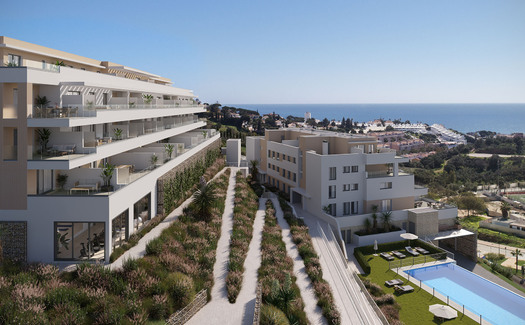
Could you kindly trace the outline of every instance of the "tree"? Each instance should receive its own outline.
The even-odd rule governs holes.
[[[115,170],[115,166],[108,163],[106,163],[102,171],[101,175],[100,175],[103,180],[104,186],[104,190],[108,190],[109,191],[111,185],[111,180]]]
[[[516,272],[518,272],[518,257],[522,255],[521,249],[520,251],[517,247],[514,252],[513,250],[511,253],[511,254],[516,257],[516,263],[515,261],[516,267]]]
[[[250,162],[250,166],[251,170],[250,171],[252,178],[252,180],[257,180],[258,174],[258,168],[259,162],[256,160],[251,160]]]
[[[307,120],[306,123],[308,125],[313,126],[317,126],[317,123],[315,119],[311,118]]]
[[[392,211],[387,211],[382,213],[382,219],[383,225],[385,232],[389,232],[391,227]]]
[[[458,208],[467,210],[467,216],[470,216],[470,211],[473,210],[480,213],[485,211],[486,207],[485,203],[482,198],[476,197],[471,193],[467,194],[464,194],[460,196],[455,199]]]
[[[364,221],[363,225],[365,228],[366,233],[369,234],[370,234],[372,225],[371,224],[369,217],[368,219],[367,217]]]
[[[198,190],[197,190],[193,196],[193,200],[192,204],[195,206],[195,211],[200,219],[205,221],[209,221],[211,217],[211,213],[212,209],[217,205],[218,199],[218,195],[215,187],[213,183],[202,185]]]
[[[503,201],[500,208],[502,215],[503,218],[506,219],[508,218],[509,212],[511,209],[511,207],[509,203],[505,201]]]
[[[372,217],[373,223],[372,227],[375,232],[377,229],[377,216],[378,206],[376,205],[372,205],[371,210],[372,208]]]

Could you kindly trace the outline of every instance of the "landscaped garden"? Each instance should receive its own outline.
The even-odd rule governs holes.
[[[220,236],[221,222],[229,175],[229,169],[209,185],[201,185],[189,207],[185,209],[184,214],[168,228],[156,239],[148,243],[145,258],[124,261],[122,270],[112,271],[103,265],[95,264],[80,264],[77,270],[60,274],[57,267],[52,265],[23,265],[4,261],[0,268],[0,324],[145,324],[148,320],[161,320],[187,305],[201,289],[211,289],[213,282],[213,266],[215,262],[217,242]]]
[[[269,199],[266,204],[266,212],[261,245],[261,265],[258,271],[258,277],[262,284],[262,292],[263,304],[261,310],[261,320],[260,324],[308,324],[307,318],[304,309],[304,303],[300,295],[300,291],[295,283],[296,278],[293,274],[293,260],[287,255],[286,246],[282,239],[282,230],[278,224],[273,204]]]
[[[436,324],[433,314],[429,312],[429,306],[435,304],[447,304],[419,287],[419,284],[409,282],[404,278],[388,268],[390,263],[380,256],[374,256],[374,251],[373,246],[367,246],[356,249],[355,255],[363,269],[368,269],[369,271],[361,277],[371,295],[391,324]],[[394,287],[387,287],[384,282],[393,279],[400,279],[406,284],[411,285],[415,290],[411,292],[401,294],[395,293]],[[400,241],[400,242],[378,245],[377,253],[386,252],[390,252],[396,250],[408,256],[411,256],[403,249],[407,245],[407,241]],[[474,320],[462,314],[458,310],[458,318],[446,321],[446,324],[477,324]],[[429,250],[431,254],[439,251],[438,249],[421,241],[412,242],[413,246],[418,246],[423,248]]]
[[[244,264],[248,251],[249,245],[252,239],[253,233],[253,224],[259,204],[258,197],[248,183],[246,178],[243,177],[241,172],[239,171],[236,176],[235,196],[234,203],[233,225],[230,243],[230,248],[228,269],[228,274],[226,279],[228,300],[234,304],[241,289],[244,270]]]

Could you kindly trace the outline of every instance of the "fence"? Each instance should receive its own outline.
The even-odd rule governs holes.
[[[260,282],[259,281],[256,290],[256,297],[255,304],[253,321],[253,325],[259,325],[260,319],[260,314],[262,302],[262,283]]]
[[[207,289],[203,289],[196,295],[194,300],[189,304],[182,309],[178,311],[172,315],[170,317],[166,322],[166,324],[171,325],[180,325],[184,324],[204,306],[207,302]]]
[[[376,313],[380,320],[384,325],[388,325],[389,323],[385,316],[377,304],[373,299],[362,281],[357,274],[357,273],[353,272],[353,275],[356,281],[370,304]]]
[[[398,268],[420,264],[424,264],[428,262],[435,262],[445,260],[449,258],[453,260],[454,258],[453,253],[447,252],[442,252],[444,253],[439,253],[427,255],[414,256],[402,259],[391,261],[389,261],[389,269],[393,269]]]

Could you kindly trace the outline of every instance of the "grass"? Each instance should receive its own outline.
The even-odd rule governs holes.
[[[507,245],[520,248],[525,248],[525,238],[521,238],[511,234],[508,234],[480,227],[478,230],[478,239]]]
[[[434,318],[433,314],[428,311],[429,306],[435,304],[445,304],[439,299],[434,297],[410,281],[410,285],[415,288],[415,292],[396,295],[393,288],[389,288],[384,285],[385,281],[397,278],[407,281],[405,279],[389,269],[389,263],[381,257],[370,254],[364,256],[371,267],[371,273],[362,278],[367,279],[381,287],[386,294],[394,294],[396,302],[400,305],[399,316],[400,320],[405,324],[435,324],[439,323]],[[468,317],[463,315],[458,311],[458,317],[452,320],[446,321],[446,324],[478,324]]]
[[[477,230],[479,227],[479,222],[483,220],[484,220],[484,218],[474,215],[470,215],[472,216],[465,217],[460,219],[460,224],[464,227],[468,229],[470,229]]]
[[[253,236],[253,224],[258,207],[259,201],[257,196],[239,170],[236,176],[233,223],[232,234],[231,233],[228,273],[226,280],[229,303],[235,303],[237,297],[242,287],[242,282],[244,270],[244,264],[250,243]]]
[[[525,288],[507,277],[497,272],[494,272],[491,267],[482,261],[481,262],[478,258],[478,264],[482,266],[482,267],[498,277],[507,283],[511,285],[517,289],[523,292],[525,292]],[[516,274],[519,275],[521,274],[521,270],[516,273],[515,272],[515,268],[512,268],[511,271]],[[525,261],[519,261],[523,264],[525,264]]]

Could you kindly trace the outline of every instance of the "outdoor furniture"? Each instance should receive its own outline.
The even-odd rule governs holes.
[[[394,288],[395,292],[400,293],[406,293],[414,291],[414,288],[412,286],[408,285],[401,286],[397,285],[395,285]]]
[[[435,304],[430,306],[429,307],[429,311],[434,314],[435,317],[442,319],[452,319],[457,317],[457,311],[452,308],[449,306],[447,306],[439,304]]]
[[[387,260],[388,261],[394,260],[394,257],[389,253],[384,252],[380,253],[380,256]]]
[[[431,253],[427,250],[423,248],[419,247],[415,247],[415,250],[424,255],[427,254]]]
[[[92,183],[83,183],[81,184],[78,180],[71,189],[70,187],[69,193],[70,191],[70,195],[74,192],[87,191],[89,195],[91,190],[95,192],[98,191],[99,187],[99,183],[98,182]]]
[[[76,146],[75,144],[70,144],[68,145],[53,145],[49,150],[48,148],[47,152],[54,155],[63,155],[72,154],[75,152]]]
[[[399,258],[400,259],[402,259],[406,257],[407,256],[403,254],[398,251],[392,251],[392,254]]]
[[[416,256],[421,255],[415,250],[411,248],[413,247],[408,246],[404,248],[406,249],[405,250],[409,253],[414,256]]]
[[[405,282],[399,279],[394,279],[392,280],[385,281],[385,285],[388,287],[390,287],[398,285],[401,285]]]

